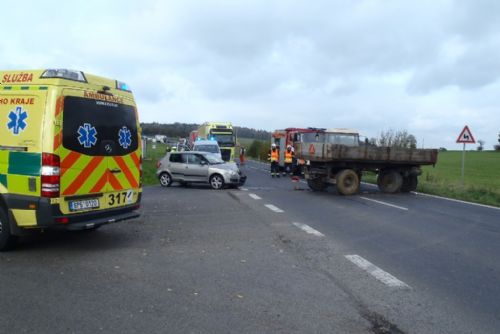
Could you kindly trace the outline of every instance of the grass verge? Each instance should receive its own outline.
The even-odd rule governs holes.
[[[429,166],[422,167],[423,172],[419,179],[417,190],[419,192],[457,199],[467,201],[500,207],[500,153],[492,151],[470,151],[466,152],[464,181],[461,180],[461,167],[462,151],[439,152],[437,165],[435,167]],[[376,183],[376,175],[372,173],[365,173],[362,181],[370,183]]]

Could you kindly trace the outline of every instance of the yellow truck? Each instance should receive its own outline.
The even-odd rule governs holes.
[[[129,88],[125,83],[77,71],[58,69],[25,71],[0,71],[0,250],[7,250],[13,247],[17,238],[31,230],[51,228],[61,228],[69,230],[95,229],[104,224],[137,217],[140,205],[142,170],[140,128],[135,101]]]
[[[234,161],[237,155],[236,148],[236,135],[230,122],[205,122],[198,128],[197,137],[202,139],[209,140],[215,140],[218,142],[221,152],[222,159],[225,161]]]

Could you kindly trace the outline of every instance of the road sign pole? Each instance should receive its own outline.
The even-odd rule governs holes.
[[[465,148],[466,144],[464,142],[463,144],[463,148],[462,161],[461,178],[461,183],[463,187],[464,184],[464,176],[465,160]]]
[[[464,185],[464,179],[465,159],[465,149],[466,143],[469,143],[474,144],[475,140],[468,126],[466,124],[456,141],[456,143],[463,143],[462,163],[461,176],[461,183],[463,187]]]

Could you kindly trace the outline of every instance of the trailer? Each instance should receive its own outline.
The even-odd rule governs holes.
[[[350,129],[333,129],[325,131],[319,131],[315,133],[302,133],[295,143],[295,155],[299,158],[305,160],[304,176],[310,188],[315,191],[325,190],[329,185],[336,185],[338,192],[344,195],[350,195],[358,193],[363,171],[370,171],[377,174],[377,184],[380,190],[385,193],[410,192],[416,189],[422,165],[436,165],[438,151],[434,149],[413,149],[393,147],[380,147],[360,141],[358,131]]]

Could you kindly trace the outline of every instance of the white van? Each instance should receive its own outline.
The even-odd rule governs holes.
[[[217,141],[213,140],[198,140],[194,142],[192,150],[194,151],[207,152],[212,153],[221,159],[222,158],[220,149]]]

